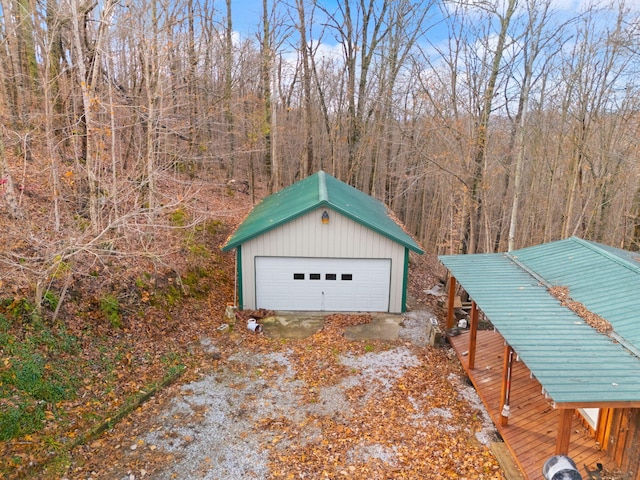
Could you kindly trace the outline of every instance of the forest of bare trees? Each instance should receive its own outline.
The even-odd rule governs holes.
[[[27,205],[35,194],[50,205],[35,222],[50,234],[48,274],[71,261],[75,251],[132,239],[144,243],[167,209],[192,208],[200,182],[248,182],[251,193],[277,190],[321,169],[386,202],[429,252],[439,253],[503,251],[574,235],[633,250],[640,246],[640,157],[638,138],[640,114],[640,24],[636,10],[622,1],[585,3],[577,12],[564,11],[552,0],[503,0],[484,2],[393,0],[345,0],[340,2],[264,0],[251,6],[212,0],[131,0],[0,0],[0,103],[1,215],[28,230]],[[241,34],[232,20],[246,17]],[[54,247],[57,231],[66,243]]]

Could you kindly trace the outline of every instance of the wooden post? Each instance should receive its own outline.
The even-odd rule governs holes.
[[[608,445],[612,422],[613,414],[613,409],[609,408],[601,408],[600,411],[596,428],[596,435],[595,439],[600,445],[602,450],[607,451],[609,446]]]
[[[569,408],[565,409],[561,409],[560,414],[558,431],[555,454],[558,455],[568,455],[568,453],[572,428],[572,422],[574,413],[574,409]]]
[[[448,329],[453,328],[454,324],[454,306],[456,287],[456,280],[454,276],[450,275],[449,281],[448,296],[448,304],[447,317],[446,328]]]
[[[477,338],[478,322],[478,317],[479,317],[477,305],[476,305],[475,301],[472,301],[471,312],[471,319],[469,345],[468,369],[471,370],[475,368],[475,359]]]
[[[511,361],[513,350],[511,346],[507,344],[504,350],[503,370],[501,392],[501,402],[500,407],[501,417],[500,422],[502,426],[506,426],[508,423],[508,416],[504,415],[505,411],[505,405],[509,405],[507,404],[510,395],[511,369]]]

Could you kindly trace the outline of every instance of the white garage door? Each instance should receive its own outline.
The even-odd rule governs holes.
[[[282,257],[256,257],[256,300],[257,308],[277,310],[324,311],[389,311],[391,259],[337,259]]]

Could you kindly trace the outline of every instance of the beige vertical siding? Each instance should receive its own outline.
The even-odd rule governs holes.
[[[390,312],[402,312],[402,295],[405,247],[371,230],[328,208],[321,208],[274,229],[243,244],[242,251],[243,309],[255,309],[255,256],[316,257],[349,258],[391,258]],[[326,209],[330,216],[330,224],[322,224],[321,216]]]

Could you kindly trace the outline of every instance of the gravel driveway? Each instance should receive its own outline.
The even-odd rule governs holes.
[[[286,342],[276,351],[240,347],[212,373],[176,389],[177,393],[150,418],[146,419],[130,446],[123,446],[121,455],[107,478],[204,479],[218,480],[292,478],[410,478],[418,458],[432,462],[434,478],[445,478],[439,473],[447,469],[462,478],[502,478],[500,470],[486,447],[496,433],[474,390],[466,384],[454,359],[446,354],[446,347],[435,349],[426,345],[425,325],[430,313],[422,311],[407,313],[396,342],[360,346],[355,353],[348,348],[335,347],[314,365],[302,363],[305,352],[318,351],[314,346],[301,347],[298,340]],[[329,360],[341,368],[341,374],[327,384],[309,381],[300,371],[301,367],[330,371]],[[202,338],[201,347],[214,357],[218,355],[215,338]],[[473,461],[458,458],[466,455],[484,459],[484,467],[470,465]],[[412,387],[413,378],[433,377],[426,386]],[[438,459],[429,459],[431,445],[438,445]],[[309,466],[312,460],[325,466],[318,471]]]

